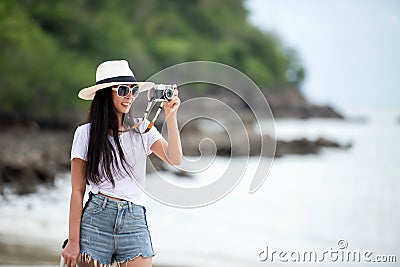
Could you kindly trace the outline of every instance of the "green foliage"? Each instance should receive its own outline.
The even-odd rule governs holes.
[[[5,0],[0,3],[0,93],[0,114],[16,114],[20,117],[35,119],[49,119],[62,120],[80,110],[80,107],[87,107],[87,103],[77,100],[77,92],[82,88],[94,83],[95,67],[103,60],[127,58],[138,79],[145,79],[163,68],[174,64],[192,60],[210,60],[227,64],[237,68],[251,77],[262,88],[286,82],[299,83],[304,79],[304,70],[294,51],[283,47],[277,37],[262,32],[248,23],[246,11],[241,0],[196,0],[192,1],[172,0],[132,0],[128,1],[84,0],[63,1],[59,0]]]

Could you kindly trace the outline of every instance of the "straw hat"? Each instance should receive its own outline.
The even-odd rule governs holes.
[[[96,74],[96,84],[92,86],[83,89],[78,93],[78,97],[85,100],[93,100],[96,92],[98,90],[110,87],[121,84],[137,84],[139,87],[139,92],[150,90],[155,84],[151,82],[138,82],[135,77],[126,60],[116,60],[114,61],[107,61],[102,63],[97,67]]]

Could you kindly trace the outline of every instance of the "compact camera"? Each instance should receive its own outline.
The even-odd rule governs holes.
[[[149,99],[155,102],[164,102],[172,100],[174,94],[174,90],[173,85],[156,84],[149,92],[150,94]]]

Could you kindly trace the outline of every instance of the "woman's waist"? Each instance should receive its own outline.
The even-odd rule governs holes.
[[[94,202],[100,205],[106,205],[112,207],[118,208],[119,207],[124,207],[133,206],[144,207],[144,203],[143,205],[142,202],[128,199],[123,197],[101,192],[89,192],[89,197],[88,201]]]
[[[124,199],[111,196],[110,196],[99,191],[97,194],[110,199],[117,201],[128,201]]]
[[[134,203],[138,203],[139,205],[143,205],[144,201],[145,194],[135,181],[117,181],[114,186],[111,184],[90,184],[90,190],[93,194],[97,194],[101,196],[110,198],[111,200],[120,201],[129,201]]]

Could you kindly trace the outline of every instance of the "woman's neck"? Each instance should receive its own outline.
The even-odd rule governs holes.
[[[122,113],[117,113],[118,123],[118,129],[119,133],[117,134],[122,134],[123,129],[122,118]],[[114,130],[110,129],[109,128],[108,133],[111,136],[113,136],[113,131]]]
[[[117,113],[118,121],[118,128],[119,130],[123,130],[123,120],[122,122],[123,114],[121,113]]]

